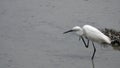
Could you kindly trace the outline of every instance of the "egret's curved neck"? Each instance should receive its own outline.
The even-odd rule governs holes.
[[[83,33],[83,29],[80,29],[80,30],[76,32],[79,36],[83,36],[84,32]]]

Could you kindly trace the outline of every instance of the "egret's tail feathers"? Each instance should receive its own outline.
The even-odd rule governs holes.
[[[106,39],[105,40],[107,44],[111,44],[111,39],[110,38],[106,36]]]

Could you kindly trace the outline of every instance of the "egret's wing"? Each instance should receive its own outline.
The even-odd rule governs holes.
[[[84,32],[85,34],[88,38],[88,39],[98,42],[103,43],[107,42],[105,43],[111,43],[110,39],[108,38],[110,37],[108,37],[101,32],[101,31],[94,27],[87,25],[83,27]]]

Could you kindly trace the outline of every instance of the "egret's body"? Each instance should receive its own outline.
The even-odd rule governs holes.
[[[110,38],[105,35],[100,31],[96,28],[92,26],[88,25],[84,25],[83,28],[82,28],[78,26],[73,27],[71,30],[64,32],[64,34],[70,32],[75,32],[81,39],[82,37],[82,39],[84,43],[86,48],[88,48],[89,44],[89,40],[93,41],[92,42],[94,50],[93,55],[91,59],[93,59],[96,51],[96,49],[93,42],[96,42],[102,44],[111,44],[111,42]],[[83,37],[86,37],[88,40],[87,44],[85,43],[87,42],[85,42]]]
[[[96,28],[89,25],[84,25],[83,28],[84,37],[85,35],[89,40],[94,41],[98,43],[101,43],[110,44],[111,42],[110,38],[105,35],[97,29]]]

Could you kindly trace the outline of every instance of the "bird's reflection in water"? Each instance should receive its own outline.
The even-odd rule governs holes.
[[[94,60],[91,60],[92,64],[92,68],[95,68]]]

